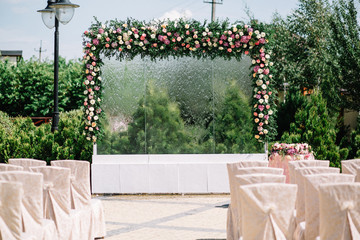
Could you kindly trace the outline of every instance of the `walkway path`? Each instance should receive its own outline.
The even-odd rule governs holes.
[[[118,196],[102,196],[97,198],[102,200],[104,206],[105,212],[107,231],[107,237],[104,239],[115,240],[181,240],[226,240],[226,220],[227,208],[230,199],[229,195],[163,195],[159,196],[145,195],[120,195]]]

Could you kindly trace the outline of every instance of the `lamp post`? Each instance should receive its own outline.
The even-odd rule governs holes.
[[[54,107],[52,125],[51,131],[53,132],[58,129],[59,116],[58,101],[58,72],[59,66],[58,62],[59,58],[59,32],[58,30],[59,26],[59,22],[65,25],[70,22],[74,14],[74,9],[80,6],[76,4],[72,4],[69,0],[48,0],[46,8],[37,11],[41,13],[44,24],[50,29],[55,27],[54,38]]]

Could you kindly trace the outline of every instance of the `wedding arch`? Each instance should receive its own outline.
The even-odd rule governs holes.
[[[102,131],[99,121],[103,113],[101,107],[102,68],[103,62],[100,56],[114,56],[120,61],[126,58],[132,59],[138,55],[142,57],[148,56],[153,60],[171,57],[180,57],[189,56],[199,58],[209,58],[222,57],[226,59],[234,58],[240,60],[243,54],[250,56],[252,60],[251,64],[254,93],[252,100],[253,106],[253,117],[254,123],[253,127],[254,137],[260,142],[266,142],[272,139],[276,134],[274,114],[275,104],[275,90],[272,85],[272,78],[271,69],[273,64],[270,59],[271,51],[267,47],[268,40],[261,24],[255,23],[251,26],[240,23],[231,24],[227,21],[221,22],[217,21],[209,23],[186,19],[180,19],[175,21],[149,22],[128,19],[124,21],[113,20],[103,23],[96,20],[84,34],[84,78],[85,94],[84,105],[85,133],[88,140],[95,142]]]

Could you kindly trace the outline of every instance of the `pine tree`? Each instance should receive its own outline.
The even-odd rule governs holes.
[[[338,146],[335,145],[336,137],[336,127],[335,129],[336,120],[329,115],[326,102],[323,98],[320,93],[313,93],[311,96],[302,108],[298,110],[295,116],[295,122],[291,123],[289,133],[285,132],[282,137],[282,141],[299,143],[304,142],[311,145],[315,155],[316,159],[330,160],[332,166],[340,167],[340,159],[347,158],[339,153],[346,154],[346,151],[340,151]]]
[[[251,109],[248,100],[240,90],[239,86],[233,82],[226,92],[225,97],[224,104],[220,113],[216,115],[215,124],[215,135],[216,153],[252,153],[261,151],[262,145],[256,141],[252,134],[252,126]]]
[[[128,135],[129,142],[133,149],[132,153],[162,154],[171,153],[182,153],[191,151],[190,140],[191,140],[185,129],[184,123],[181,117],[179,108],[177,104],[171,101],[166,91],[162,90],[156,89],[151,82],[147,85],[145,97],[147,97],[140,100],[138,108],[133,117],[133,122],[129,124]]]

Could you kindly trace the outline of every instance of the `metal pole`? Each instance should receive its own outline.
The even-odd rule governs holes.
[[[54,45],[54,105],[53,118],[51,131],[53,132],[58,129],[59,116],[58,101],[58,79],[59,61],[59,32],[58,30],[59,26],[59,22],[57,18],[55,18],[55,22]]]
[[[215,12],[216,4],[216,0],[212,0],[212,8],[211,21],[214,22],[215,20]]]

